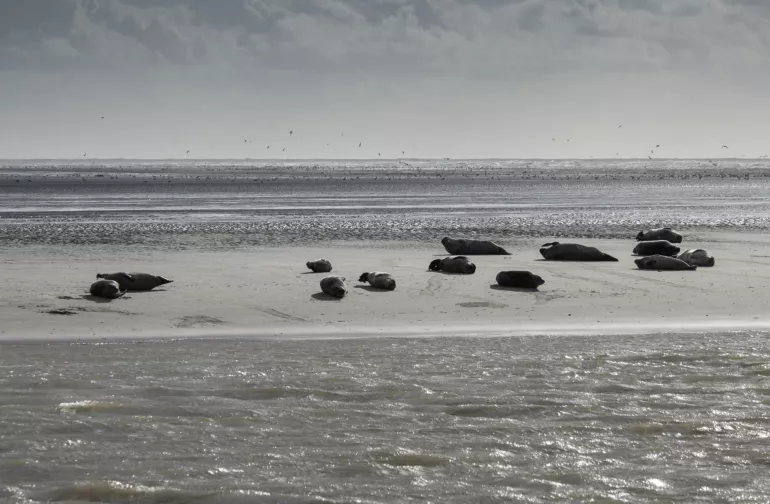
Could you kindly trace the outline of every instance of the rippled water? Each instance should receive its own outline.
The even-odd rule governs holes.
[[[705,161],[647,161],[497,161],[481,162],[459,161],[394,163],[348,162],[306,164],[146,163],[0,165],[0,246],[21,246],[35,244],[93,244],[205,249],[314,243],[365,239],[377,242],[434,242],[445,235],[481,236],[501,240],[519,237],[562,237],[627,238],[639,228],[663,223],[687,230],[770,230],[770,161],[721,161],[715,165]]]
[[[770,350],[765,334],[624,337],[452,338],[298,341],[189,341],[99,343],[3,344],[0,381],[0,497],[11,502],[401,502],[424,500],[431,502],[767,502],[770,486],[767,470],[770,460]]]

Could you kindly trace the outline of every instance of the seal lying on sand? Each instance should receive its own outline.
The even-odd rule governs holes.
[[[440,241],[449,254],[458,255],[511,255],[506,250],[490,241],[455,239],[445,237]]]
[[[639,269],[648,270],[668,271],[679,270],[696,270],[698,266],[691,265],[679,259],[673,257],[661,255],[652,255],[654,256],[644,257],[634,261]]]
[[[680,252],[680,248],[665,240],[656,240],[654,241],[644,241],[637,244],[633,250],[633,254],[642,256],[657,255],[674,256]]]
[[[618,261],[617,259],[595,248],[578,244],[562,244],[557,242],[543,244],[540,250],[541,255],[547,260],[574,261]]]
[[[309,269],[316,273],[323,272],[328,272],[332,271],[332,266],[330,262],[326,259],[318,259],[316,260],[307,262],[306,265]]]
[[[674,243],[682,243],[682,235],[667,226],[663,228],[658,228],[639,232],[636,237],[636,241],[646,241],[665,240]]]
[[[429,266],[429,271],[444,271],[448,273],[473,274],[476,270],[476,265],[471,262],[466,256],[457,256],[455,257],[450,257],[442,259],[437,259],[432,261]]]
[[[120,284],[116,281],[112,280],[103,280],[98,280],[91,285],[89,291],[92,296],[110,299],[115,299],[123,296],[126,292],[126,290],[121,288]]]
[[[715,259],[709,252],[704,249],[689,249],[677,255],[676,258],[685,262],[691,265],[697,266],[712,267],[715,263]]]
[[[144,291],[151,290],[158,286],[174,282],[161,276],[144,273],[131,273],[119,272],[108,274],[96,274],[97,278],[116,281],[120,284],[121,289],[131,291]]]
[[[323,278],[320,282],[322,292],[328,295],[342,299],[347,293],[347,288],[345,284],[345,278],[338,276],[328,276]]]
[[[385,290],[394,290],[396,287],[396,281],[389,273],[381,272],[365,272],[359,277],[359,282],[368,282],[373,287]]]
[[[497,274],[496,279],[498,285],[505,287],[525,288],[536,289],[546,282],[539,276],[534,274],[529,271],[502,271]]]

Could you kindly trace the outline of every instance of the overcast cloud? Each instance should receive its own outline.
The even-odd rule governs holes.
[[[716,156],[727,142],[733,155],[765,155],[770,103],[770,1],[759,0],[0,0],[0,157],[182,157],[188,148],[197,157],[383,157],[411,156],[418,157],[530,157],[647,156],[650,145],[661,144],[659,156]]]

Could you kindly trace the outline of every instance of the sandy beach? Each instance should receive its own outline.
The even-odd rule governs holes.
[[[708,248],[716,258],[716,266],[691,272],[637,271],[631,255],[634,240],[581,240],[621,259],[616,263],[579,263],[542,261],[537,250],[543,240],[523,240],[505,244],[512,256],[474,256],[478,272],[469,276],[429,272],[426,267],[433,258],[446,255],[440,248],[384,249],[380,247],[330,247],[260,248],[227,252],[143,251],[132,254],[131,249],[95,249],[87,247],[10,249],[1,254],[5,287],[0,296],[0,337],[6,340],[184,337],[189,335],[292,338],[348,337],[377,335],[451,335],[606,334],[761,329],[770,327],[765,301],[770,295],[770,238],[758,234],[712,233],[696,243],[686,239],[685,246]],[[173,279],[174,283],[149,292],[130,293],[120,299],[108,302],[89,298],[87,291],[97,272],[122,271],[149,271]],[[305,269],[305,261],[321,257],[331,260],[336,274],[346,277],[350,294],[342,300],[331,300],[320,292],[319,281],[324,276]],[[536,293],[498,288],[494,276],[501,270],[531,270],[547,281]],[[376,291],[357,281],[362,271],[389,271],[399,282],[395,292]]]

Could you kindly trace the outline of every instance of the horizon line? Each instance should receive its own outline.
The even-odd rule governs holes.
[[[626,157],[572,157],[528,158],[506,157],[481,158],[469,157],[448,158],[444,157],[410,158],[403,157],[399,158],[318,158],[229,158],[206,157],[198,158],[175,158],[111,157],[43,158],[23,157],[25,158],[0,158],[0,162],[34,162],[49,161],[64,162],[125,161],[159,162],[176,161],[203,162],[215,161],[242,162],[298,162],[321,161],[340,161],[355,162],[388,161],[394,162],[405,161],[680,161],[684,160],[699,161],[719,160],[724,161],[770,160],[768,157],[662,157],[658,158]]]

